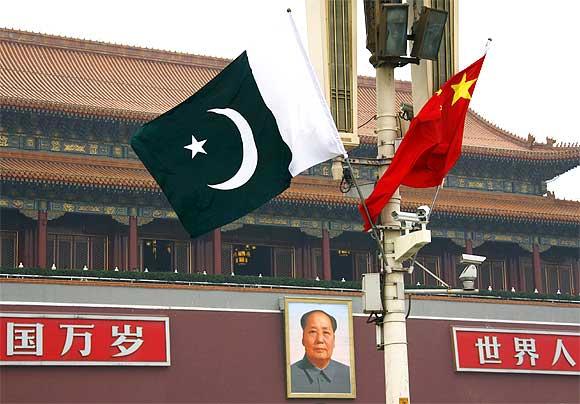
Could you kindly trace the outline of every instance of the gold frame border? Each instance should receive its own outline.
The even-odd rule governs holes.
[[[286,376],[286,398],[339,398],[343,399],[348,398],[356,399],[356,388],[355,365],[353,325],[352,304],[352,300],[342,299],[316,298],[306,298],[284,297],[284,321]],[[288,312],[289,303],[303,303],[326,304],[334,304],[345,305],[348,309],[349,325],[350,377],[351,393],[293,393],[291,390],[291,382],[289,338],[289,310]]]

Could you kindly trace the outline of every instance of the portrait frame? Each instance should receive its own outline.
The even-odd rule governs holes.
[[[351,398],[356,398],[356,389],[355,366],[353,328],[352,301],[345,299],[284,297],[284,319],[286,370],[286,398],[336,398],[340,399]],[[292,364],[296,365],[300,361],[306,360],[305,348],[302,343],[302,327],[300,321],[303,315],[314,310],[314,311],[322,311],[336,319],[335,343],[331,358],[333,362],[342,368],[343,380],[344,378],[344,365],[348,366],[348,383],[349,391],[341,392],[308,392],[300,391],[295,385],[293,388],[292,371]]]

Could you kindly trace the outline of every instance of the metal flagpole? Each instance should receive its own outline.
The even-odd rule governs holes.
[[[380,263],[381,261],[381,272],[385,271],[386,269],[384,265],[384,260],[385,254],[376,225],[374,224],[364,198],[355,178],[353,175],[352,179],[360,199],[365,212],[366,217],[370,224],[374,239],[376,240],[377,246],[381,256]],[[349,168],[352,174],[353,170],[347,155],[346,161]]]

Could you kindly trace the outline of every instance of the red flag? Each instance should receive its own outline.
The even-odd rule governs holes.
[[[485,56],[451,78],[431,97],[413,120],[396,153],[388,169],[379,180],[371,195],[365,200],[373,223],[377,220],[383,208],[401,184],[417,188],[423,188],[436,186],[440,184],[447,173],[455,164],[461,153],[464,125],[466,115],[471,97],[485,57]],[[365,224],[365,231],[371,227],[362,205],[358,205]]]

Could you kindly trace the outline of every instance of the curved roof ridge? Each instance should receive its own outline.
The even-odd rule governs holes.
[[[359,87],[375,88],[376,84],[376,78],[371,76],[359,75],[356,77],[358,78],[357,82]],[[403,80],[395,80],[395,90],[400,91],[411,92],[411,82]]]
[[[508,139],[517,141],[521,143],[521,145],[529,145],[526,139],[501,127],[497,124],[483,117],[482,115],[471,108],[469,108],[470,114],[480,122],[489,127],[496,130],[500,135],[504,135]]]
[[[536,142],[532,134],[528,135],[528,139],[521,137],[516,134],[501,127],[497,124],[488,119],[484,118],[481,114],[470,108],[469,111],[472,116],[480,122],[489,127],[496,130],[498,134],[503,136],[507,139],[517,141],[520,145],[525,146],[531,149],[532,146],[545,148],[548,150],[552,150],[556,148],[580,148],[580,143],[576,142],[574,143],[554,142],[550,144],[547,140],[545,143]]]
[[[69,49],[77,51],[99,53],[127,57],[185,64],[218,68],[223,68],[233,60],[227,58],[160,49],[140,46],[72,37],[61,35],[49,34],[31,31],[0,27],[0,40],[10,41],[64,49]]]

